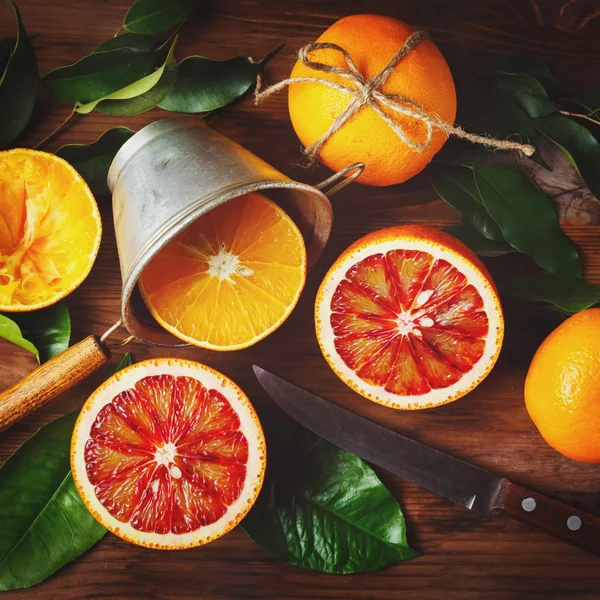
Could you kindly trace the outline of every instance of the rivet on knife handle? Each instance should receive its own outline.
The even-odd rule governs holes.
[[[493,507],[497,512],[511,517],[528,525],[533,526],[562,540],[600,556],[600,518],[519,486],[505,479],[502,484]]]

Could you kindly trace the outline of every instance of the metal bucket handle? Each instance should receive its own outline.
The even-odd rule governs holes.
[[[333,175],[320,183],[313,186],[324,193],[328,198],[346,187],[361,175],[365,168],[365,164],[361,162],[357,162],[337,172]],[[334,183],[334,186],[327,190],[326,188]],[[353,171],[355,171],[347,177],[344,176]]]

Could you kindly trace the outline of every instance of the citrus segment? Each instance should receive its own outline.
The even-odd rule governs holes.
[[[249,509],[259,492],[265,469],[265,444],[260,424],[248,400],[237,386],[215,371],[197,363],[172,359],[158,359],[138,363],[116,374],[95,392],[86,403],[75,427],[72,445],[72,468],[77,488],[88,509],[105,527],[127,540],[141,545],[160,548],[182,548],[206,543],[230,530]]]
[[[0,152],[0,311],[25,311],[34,310],[53,304],[75,289],[85,278],[91,269],[98,251],[101,237],[101,220],[95,200],[88,186],[75,169],[62,159],[52,154],[26,149],[17,149]]]
[[[317,334],[322,351],[335,372],[356,391],[377,402],[398,408],[423,408],[454,400],[468,392],[488,374],[498,356],[503,336],[503,320],[498,297],[489,274],[471,251],[448,235],[426,227],[404,226],[383,230],[367,236],[350,247],[335,263],[326,276],[317,295],[316,308]]]
[[[141,275],[140,288],[147,306],[159,323],[176,336],[192,344],[216,350],[231,350],[246,347],[262,339],[282,324],[296,304],[304,285],[306,270],[306,252],[302,235],[291,219],[280,207],[260,194],[248,194],[225,203],[201,217],[158,253]]]

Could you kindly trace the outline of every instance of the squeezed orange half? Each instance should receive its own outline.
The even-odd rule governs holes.
[[[226,202],[197,220],[161,250],[145,269],[140,279],[141,293],[150,312],[163,327],[184,341],[205,348],[217,350],[233,350],[247,347],[261,340],[283,323],[296,305],[304,285],[306,274],[306,251],[302,234],[289,216],[275,203],[258,193],[251,193]]]
[[[39,309],[57,302],[81,284],[91,269],[99,248],[101,236],[101,219],[95,200],[87,184],[72,166],[62,159],[52,154],[26,149],[16,149],[0,152],[0,311],[27,311]]]

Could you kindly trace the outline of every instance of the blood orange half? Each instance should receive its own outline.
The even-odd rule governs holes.
[[[221,374],[199,363],[176,359],[155,359],[137,363],[115,374],[94,392],[85,404],[77,421],[72,439],[71,464],[75,484],[87,508],[104,527],[126,540],[142,546],[163,549],[181,549],[205,544],[221,536],[233,528],[251,508],[261,488],[265,467],[265,441],[259,421],[248,399],[236,385]]]
[[[443,232],[425,226],[401,226],[382,230],[365,236],[347,249],[332,266],[318,291],[315,310],[317,337],[324,356],[338,376],[357,392],[373,401],[395,408],[416,409],[431,407],[456,400],[477,386],[490,372],[500,352],[504,330],[503,316],[497,291],[489,273],[472,251],[453,237]]]

